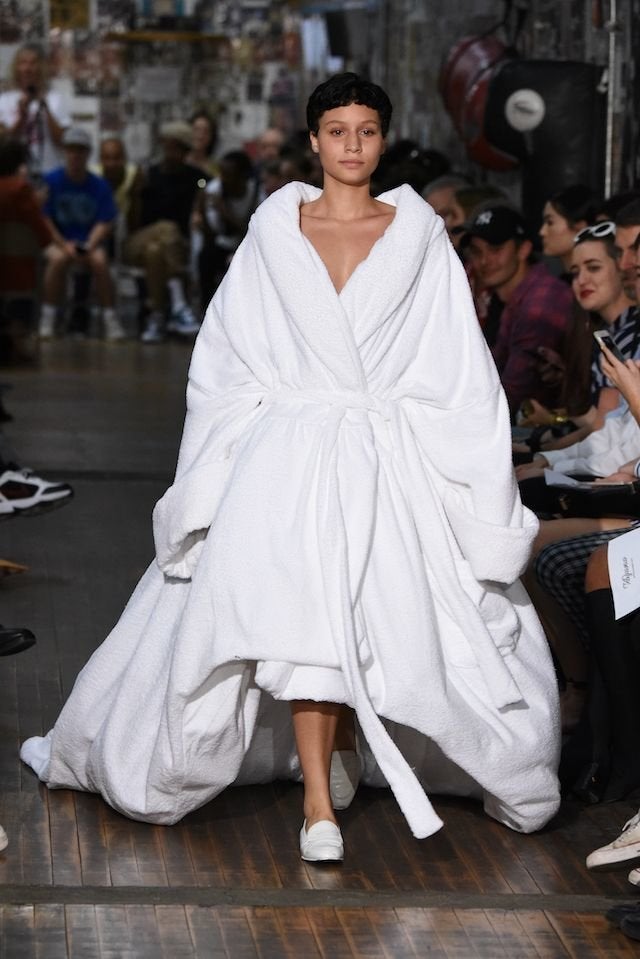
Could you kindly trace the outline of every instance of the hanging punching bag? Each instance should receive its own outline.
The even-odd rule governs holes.
[[[599,193],[603,190],[606,130],[606,95],[602,87],[603,68],[593,64],[571,61],[539,60],[510,60],[502,63],[492,75],[484,115],[484,135],[493,148],[521,160],[523,173],[522,190],[523,211],[530,222],[539,222],[543,203],[555,192],[571,184],[584,183]]]

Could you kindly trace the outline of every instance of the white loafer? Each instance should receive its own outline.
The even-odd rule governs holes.
[[[305,819],[300,832],[300,852],[303,860],[313,862],[341,862],[344,857],[344,848],[342,836],[339,827],[331,821],[323,820],[316,822],[307,832]]]
[[[362,762],[358,753],[354,750],[337,750],[332,752],[329,784],[331,801],[334,809],[341,810],[348,808],[356,794],[362,771]]]

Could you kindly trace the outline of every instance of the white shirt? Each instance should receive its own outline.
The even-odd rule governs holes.
[[[41,112],[40,101],[34,99],[29,103],[26,141],[30,152],[30,168],[40,173],[46,173],[63,163],[63,155],[53,142],[46,117]],[[14,128],[19,116],[19,102],[24,92],[16,89],[0,93],[0,123],[9,129]],[[54,91],[48,91],[44,98],[50,112],[62,127],[68,127],[70,123],[70,116],[61,95]]]

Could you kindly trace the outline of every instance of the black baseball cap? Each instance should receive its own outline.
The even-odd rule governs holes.
[[[493,245],[499,245],[506,242],[510,239],[529,239],[528,232],[524,218],[515,210],[506,206],[497,205],[487,207],[476,213],[470,222],[465,225],[463,239],[465,243],[475,236]]]

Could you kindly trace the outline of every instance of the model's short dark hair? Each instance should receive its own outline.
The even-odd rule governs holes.
[[[615,217],[616,226],[623,227],[636,226],[640,225],[640,198],[634,199],[619,210]]]
[[[317,136],[321,116],[327,111],[355,103],[378,111],[383,138],[387,135],[391,121],[392,105],[386,93],[380,86],[362,78],[354,73],[347,72],[333,76],[315,88],[308,101],[306,113],[308,129]]]
[[[27,148],[18,140],[11,138],[0,138],[0,176],[11,176],[17,173],[20,167],[27,162],[28,155]]]
[[[579,222],[584,221],[589,224],[594,223],[602,205],[601,201],[590,187],[583,184],[574,184],[554,193],[549,199],[551,206],[572,226]]]

